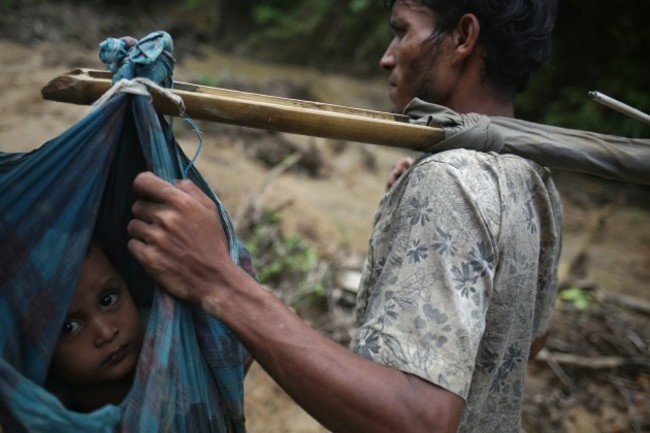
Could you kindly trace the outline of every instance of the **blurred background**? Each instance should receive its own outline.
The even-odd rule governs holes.
[[[76,67],[103,68],[98,59],[98,44],[108,37],[132,36],[140,38],[155,30],[167,30],[175,40],[176,80],[274,95],[386,111],[391,109],[384,77],[377,64],[392,35],[387,25],[389,14],[380,0],[352,0],[344,2],[294,0],[76,1],[0,0],[0,151],[28,151],[36,148],[74,124],[88,108],[42,100],[39,90],[56,76]],[[564,243],[560,273],[561,289],[547,352],[530,366],[522,421],[526,432],[650,432],[650,188],[565,172],[553,172],[565,209]],[[408,152],[376,146],[200,122],[205,144],[197,165],[233,215],[239,234],[252,251],[262,281],[318,330],[345,345],[353,327],[354,297],[375,209],[384,192],[386,175],[393,162]],[[650,1],[628,0],[620,2],[561,0],[551,59],[516,102],[516,116],[530,121],[631,137],[650,137],[650,128],[591,101],[586,92],[596,89],[648,113],[650,109]],[[247,378],[246,400],[249,433],[322,432],[326,431],[291,401],[256,365]],[[179,122],[175,122],[176,137],[190,155],[198,147],[194,135]]]
[[[175,38],[178,58],[202,54],[206,48],[269,62],[313,67],[323,72],[349,74],[360,77],[377,77],[378,61],[390,37],[387,25],[387,13],[380,0],[352,0],[342,3],[325,0],[240,0],[236,2],[221,0],[152,1],[98,0],[72,1],[0,0],[0,36],[31,44],[42,42],[75,41],[91,47],[104,38],[125,33],[142,36],[150,30],[165,29]],[[596,0],[586,5],[578,0],[559,1],[558,15],[551,61],[536,78],[528,90],[517,102],[518,116],[525,119],[602,132],[632,136],[648,136],[647,127],[591,103],[585,95],[588,90],[598,90],[646,112],[650,111],[650,96],[647,91],[650,86],[650,28],[647,23],[650,12],[650,3],[644,0],[627,0],[620,2]],[[91,12],[97,12],[95,20],[84,20]]]

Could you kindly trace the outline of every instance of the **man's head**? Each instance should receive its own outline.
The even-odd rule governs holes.
[[[391,24],[395,35],[379,65],[390,73],[389,81],[391,98],[399,111],[414,97],[447,106],[462,105],[468,98],[477,97],[469,94],[470,89],[475,95],[476,89],[487,90],[493,97],[505,102],[512,101],[517,92],[523,90],[532,76],[548,60],[550,48],[550,37],[554,22],[556,6],[553,0],[385,0],[392,11]]]
[[[84,262],[54,353],[51,365],[51,372],[60,379],[71,384],[85,384],[122,379],[134,371],[143,339],[143,325],[128,289],[120,276],[99,247],[93,243],[90,247]]]

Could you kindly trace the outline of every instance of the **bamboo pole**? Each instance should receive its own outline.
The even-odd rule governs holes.
[[[183,99],[187,115],[196,120],[205,120],[241,126],[299,134],[418,150],[436,143],[445,138],[442,129],[410,124],[406,116],[377,111],[242,92],[175,81],[172,92]],[[86,105],[90,105],[111,88],[111,76],[109,72],[86,69],[76,69],[56,77],[41,90],[42,96],[47,100]],[[154,92],[152,96],[154,105],[162,114],[178,115],[178,107],[169,100]]]

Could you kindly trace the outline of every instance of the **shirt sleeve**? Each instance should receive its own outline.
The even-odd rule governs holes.
[[[489,213],[499,213],[498,189],[489,187],[494,181],[488,172],[474,170],[471,175],[448,164],[424,161],[414,168],[404,180],[396,185],[387,201],[396,202],[384,219],[388,222],[382,229],[388,242],[373,245],[373,254],[383,257],[360,325],[353,349],[365,357],[425,379],[466,399],[468,394],[480,341],[484,331],[487,307],[492,290],[492,282],[497,259]]]

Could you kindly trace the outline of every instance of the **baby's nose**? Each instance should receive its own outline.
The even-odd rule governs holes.
[[[111,321],[104,318],[99,319],[95,320],[95,343],[97,347],[99,347],[111,341],[116,337],[118,333],[118,329],[116,325]]]

